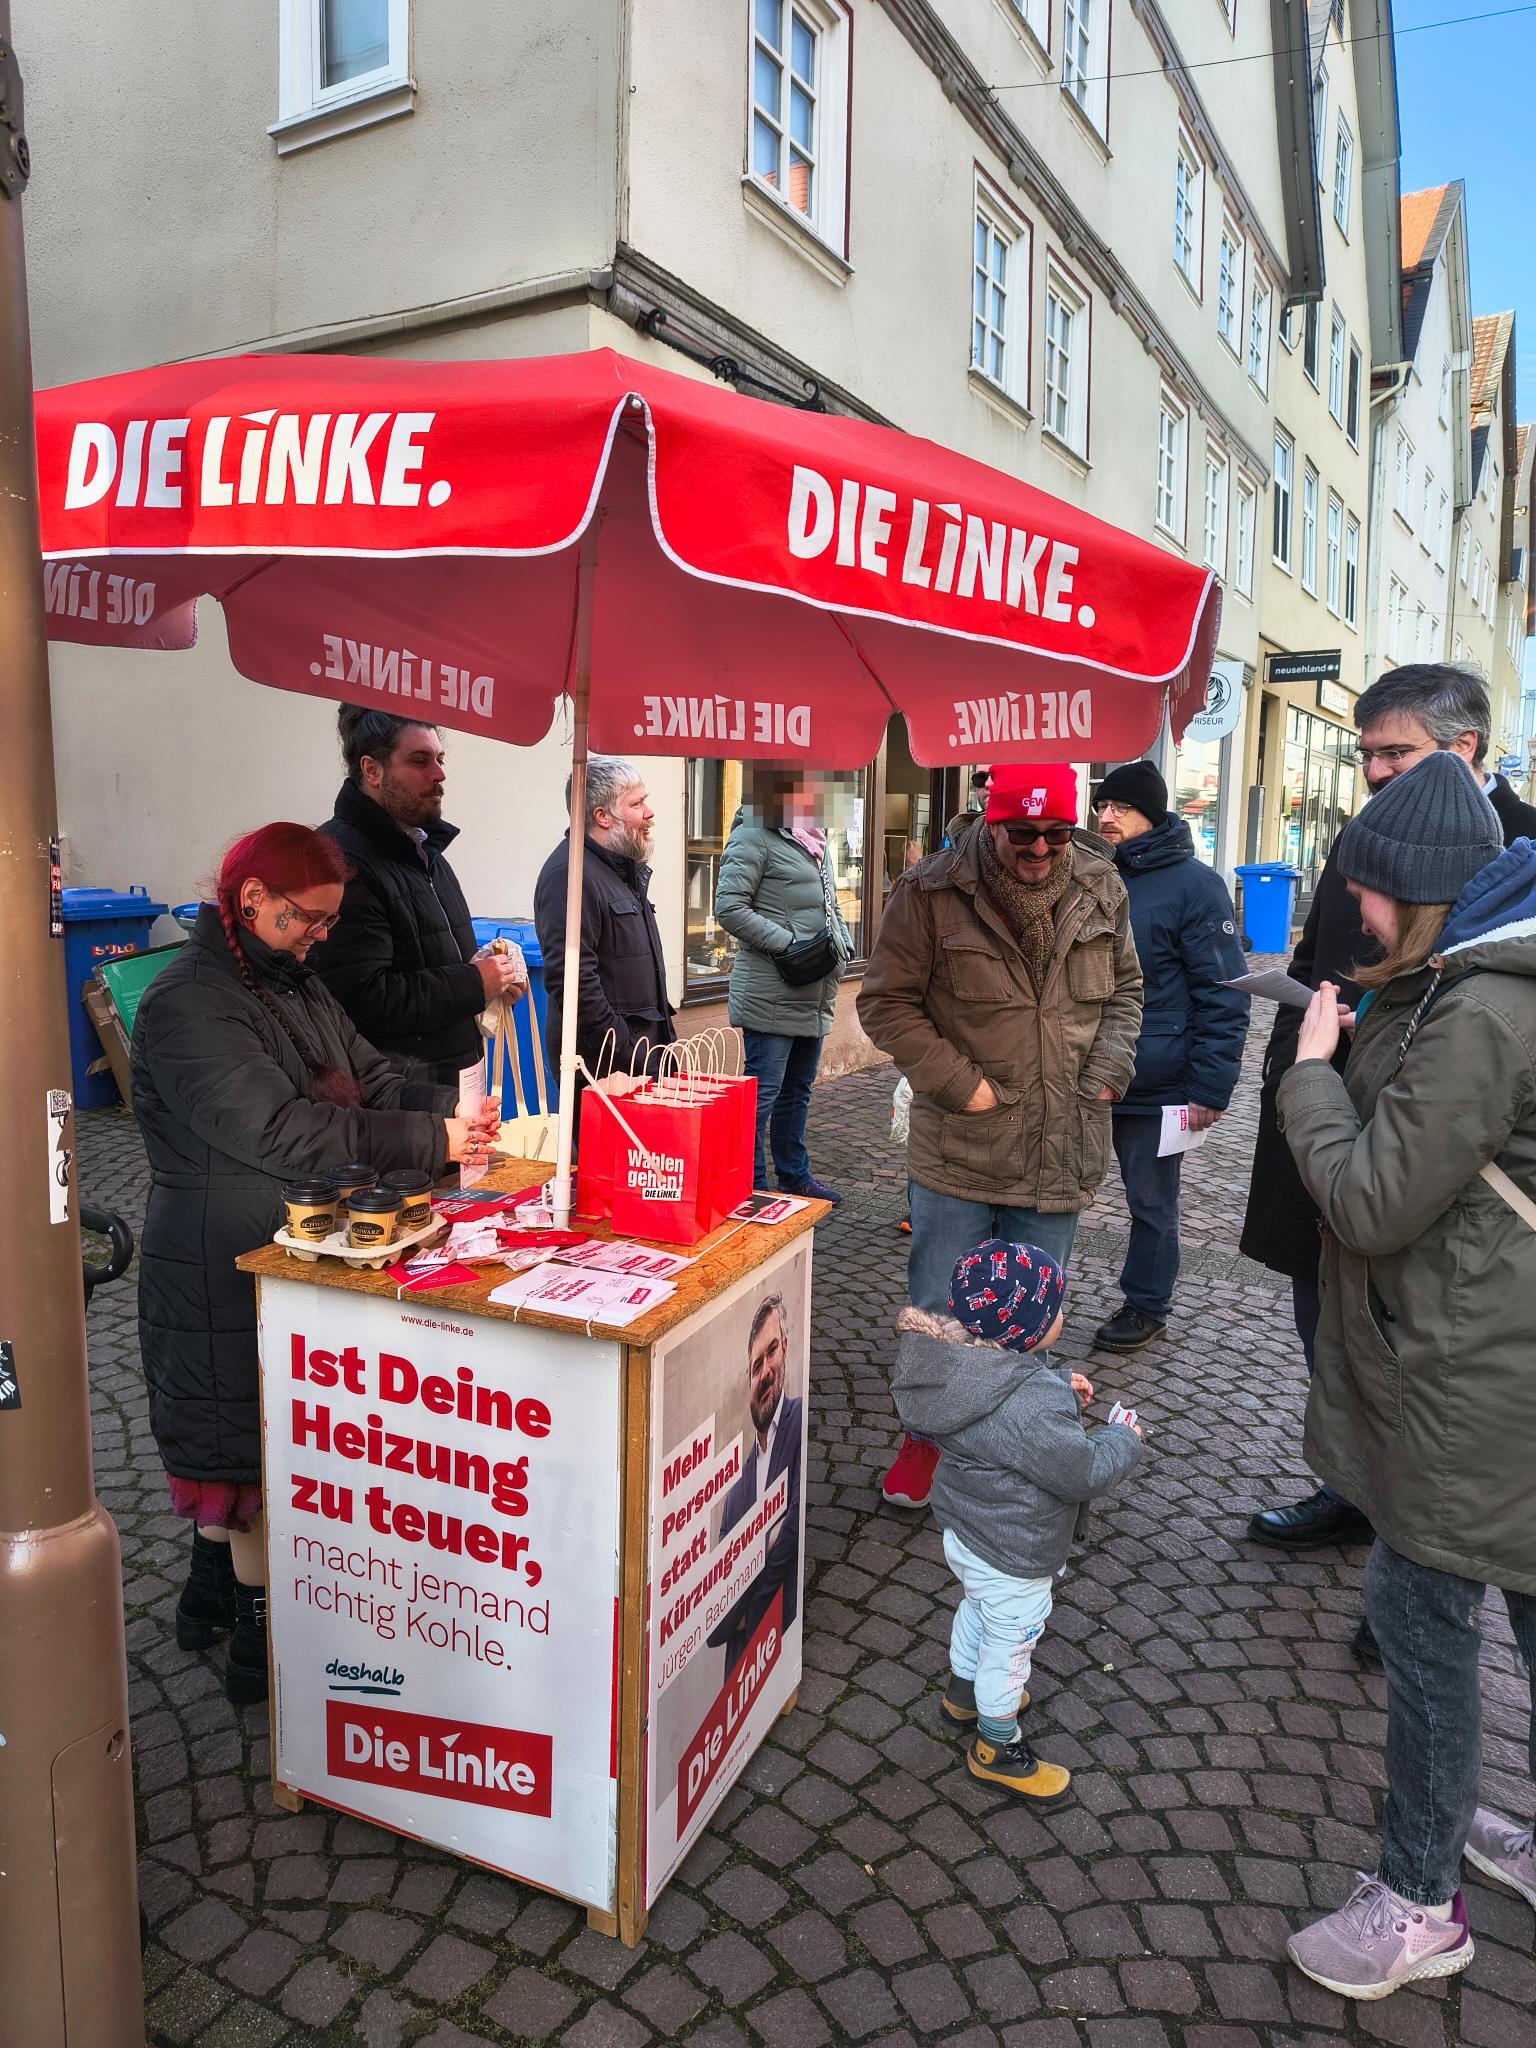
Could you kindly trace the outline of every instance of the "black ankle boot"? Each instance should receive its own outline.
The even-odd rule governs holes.
[[[240,1707],[256,1704],[268,1698],[267,1591],[266,1586],[250,1586],[235,1580],[235,1591],[238,1619],[230,1639],[225,1674],[225,1692],[230,1701]]]
[[[192,1555],[188,1578],[179,1598],[176,1614],[176,1640],[182,1650],[206,1650],[220,1637],[232,1631],[236,1624],[235,1582],[230,1544],[213,1542],[194,1527]]]

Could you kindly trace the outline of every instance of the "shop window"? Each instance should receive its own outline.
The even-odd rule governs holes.
[[[1189,826],[1197,856],[1211,866],[1217,865],[1221,801],[1222,758],[1224,742],[1183,740],[1176,750],[1174,768],[1174,808]]]
[[[685,977],[688,996],[717,995],[735,957],[736,943],[714,916],[720,864],[726,842],[742,805],[762,802],[772,786],[770,778],[786,772],[781,765],[694,759],[686,764],[685,921]],[[865,882],[868,855],[867,770],[852,772],[801,770],[800,775],[813,794],[815,817],[827,834],[839,907],[853,940],[856,961],[866,955]]]
[[[1302,870],[1301,894],[1309,897],[1327,855],[1356,806],[1359,790],[1358,768],[1353,755],[1354,731],[1293,708],[1287,714],[1284,753],[1281,857]]]

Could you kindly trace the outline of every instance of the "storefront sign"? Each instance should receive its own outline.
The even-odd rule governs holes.
[[[1350,714],[1351,700],[1347,691],[1336,681],[1321,680],[1317,686],[1317,704],[1319,709],[1342,718]]]
[[[619,1346],[479,1317],[421,1314],[390,1301],[268,1279],[260,1287],[276,1778],[296,1790],[606,1911],[612,1903],[616,1814],[614,1653],[618,1592]]]
[[[652,1440],[645,1900],[653,1903],[798,1685],[801,1665],[804,1510],[802,1490],[810,1308],[810,1253],[803,1241],[768,1262],[654,1348],[652,1363]]]
[[[1341,672],[1341,649],[1269,655],[1267,665],[1267,680],[1273,684],[1317,681],[1326,679],[1337,680]]]
[[[1183,743],[1217,743],[1234,731],[1241,713],[1243,700],[1243,663],[1233,660],[1223,660],[1213,663],[1204,708],[1190,719],[1183,736]]]

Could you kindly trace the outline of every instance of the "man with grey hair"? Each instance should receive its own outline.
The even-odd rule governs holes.
[[[641,770],[628,761],[595,755],[588,762],[580,951],[577,992],[577,1051],[595,1070],[608,1032],[614,1033],[613,1065],[628,1072],[642,1040],[648,1047],[644,1063],[653,1066],[661,1048],[675,1040],[659,931],[648,892],[654,816]],[[535,888],[534,913],[548,999],[545,1036],[552,1070],[558,1071],[564,984],[569,832],[544,864]],[[567,780],[566,801],[569,809],[572,784]]]
[[[1522,802],[1506,782],[1485,769],[1492,717],[1486,684],[1476,672],[1453,664],[1416,664],[1390,670],[1358,697],[1353,713],[1360,734],[1356,751],[1372,794],[1437,750],[1459,755],[1495,810],[1507,845],[1518,837],[1536,837],[1536,810]],[[1243,1254],[1291,1279],[1295,1323],[1309,1374],[1318,1319],[1319,1218],[1276,1120],[1276,1095],[1281,1079],[1294,1062],[1302,1011],[1280,1007],[1265,1056],[1259,1121],[1249,1197],[1240,1245]],[[1290,966],[1291,975],[1311,988],[1327,980],[1339,985],[1341,1003],[1352,1010],[1361,994],[1352,976],[1375,952],[1330,851]],[[1251,1540],[1295,1549],[1371,1540],[1370,1524],[1356,1508],[1324,1485],[1305,1499],[1254,1513],[1247,1530]],[[1355,1647],[1369,1657],[1374,1648],[1363,1625]],[[1347,1040],[1335,1059],[1342,1072]]]

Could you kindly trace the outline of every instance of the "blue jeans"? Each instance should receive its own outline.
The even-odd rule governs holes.
[[[1052,1609],[1053,1579],[1023,1579],[998,1571],[974,1553],[952,1531],[943,1533],[944,1556],[964,1592],[953,1621],[950,1647],[950,1669],[957,1678],[973,1680],[978,1713],[985,1721],[1015,1723],[1021,1694],[1030,1676],[1033,1651]]]
[[[1420,1905],[1445,1903],[1455,1893],[1466,1835],[1478,1803],[1481,1760],[1480,1611],[1486,1585],[1415,1564],[1377,1539],[1369,1556],[1364,1583],[1366,1613],[1382,1655],[1388,1686],[1386,1757],[1388,1787],[1382,1814],[1381,1879],[1398,1895]],[[1516,1641],[1531,1680],[1533,1719],[1528,1735],[1528,1767],[1536,1778],[1536,1634],[1536,1596],[1506,1591],[1504,1597]]]
[[[811,1094],[819,1063],[823,1039],[812,1036],[790,1036],[744,1029],[745,1070],[757,1083],[756,1129],[753,1184],[758,1190],[767,1189],[767,1153],[770,1145],[779,1187],[794,1190],[802,1187],[813,1177],[804,1139]]]
[[[1078,1221],[1078,1212],[1045,1213],[1029,1208],[1000,1206],[943,1195],[909,1180],[911,1235],[908,1270],[908,1299],[917,1307],[947,1315],[951,1275],[960,1256],[990,1237],[1036,1245],[1067,1267]]]
[[[1179,1215],[1181,1155],[1158,1157],[1162,1118],[1155,1114],[1115,1114],[1112,1119],[1112,1137],[1131,1220],[1129,1249],[1119,1278],[1125,1302],[1156,1322],[1167,1322],[1180,1263]]]

